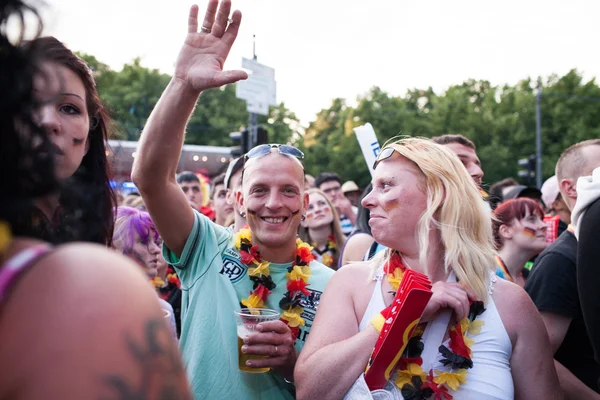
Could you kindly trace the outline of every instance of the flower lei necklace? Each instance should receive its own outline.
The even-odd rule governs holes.
[[[298,337],[300,325],[305,325],[305,321],[301,316],[304,310],[300,305],[300,300],[305,296],[309,296],[307,288],[311,273],[310,262],[314,260],[311,246],[297,238],[296,243],[295,259],[285,276],[288,280],[286,285],[287,291],[279,302],[279,306],[283,312],[280,319],[291,329],[293,341]],[[249,277],[254,283],[249,297],[242,299],[241,304],[248,308],[264,308],[268,296],[276,286],[270,275],[270,262],[262,260],[257,245],[252,245],[252,234],[249,228],[243,228],[234,237],[235,247],[239,250],[242,263],[249,267],[248,272]]]
[[[325,249],[322,251],[318,251],[316,243],[313,243],[313,254],[317,260],[319,256],[321,257],[320,262],[324,265],[330,268],[334,266],[335,260],[335,256],[337,252],[337,248],[335,239],[334,235],[329,235],[328,238]]]
[[[454,398],[448,391],[448,387],[454,391],[458,389],[460,385],[465,384],[469,369],[473,367],[472,354],[473,339],[466,335],[478,335],[485,321],[475,319],[485,311],[482,301],[471,302],[468,318],[467,316],[453,326],[449,333],[450,339],[449,348],[442,344],[439,348],[442,358],[441,363],[445,366],[450,366],[452,372],[444,372],[431,369],[427,374],[421,367],[423,361],[421,357],[424,346],[422,339],[425,324],[421,324],[415,329],[397,366],[398,370],[395,383],[406,400],[414,400],[429,399],[432,395],[434,400],[450,400]],[[394,252],[384,266],[384,271],[393,289],[397,291],[406,268],[398,252]]]

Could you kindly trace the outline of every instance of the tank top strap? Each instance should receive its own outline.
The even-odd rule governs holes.
[[[50,252],[53,249],[49,245],[43,244],[32,246],[20,252],[5,262],[0,269],[0,304],[5,301],[11,288],[17,281],[20,276],[21,276],[42,257]]]

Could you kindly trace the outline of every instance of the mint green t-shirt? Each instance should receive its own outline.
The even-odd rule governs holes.
[[[247,274],[247,267],[241,263],[239,253],[234,245],[234,236],[231,230],[215,224],[196,211],[194,223],[179,260],[165,245],[163,251],[164,258],[176,268],[181,281],[182,297],[181,339],[180,345],[190,385],[196,399],[292,399],[294,388],[275,373],[245,373],[238,369],[237,336],[234,311],[239,310],[241,299],[249,296],[253,285]],[[312,325],[322,292],[334,271],[315,261],[310,264],[312,272],[307,289],[311,294],[302,300],[303,315],[306,325],[300,327],[300,333],[295,344],[296,350],[301,351]],[[288,264],[270,264],[271,277],[276,286],[268,298],[265,307],[280,310],[278,304],[286,290]]]

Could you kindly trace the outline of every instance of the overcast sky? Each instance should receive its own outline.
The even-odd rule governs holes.
[[[343,97],[351,104],[375,84],[394,95],[403,95],[407,89],[433,87],[437,92],[470,78],[490,80],[493,84],[514,83],[529,76],[563,74],[572,68],[582,71],[587,79],[600,75],[600,53],[598,49],[600,0],[508,0],[500,1],[472,0],[294,0],[234,0],[233,7],[242,10],[243,19],[239,35],[226,65],[227,69],[240,68],[242,57],[252,57],[252,34],[256,35],[258,61],[274,68],[277,82],[277,100],[282,101],[297,114],[305,126],[321,108],[328,108],[333,98]],[[191,0],[46,0],[48,5],[44,13],[46,32],[65,42],[71,49],[91,54],[117,70],[137,56],[141,57],[143,65],[171,74],[176,57],[187,28],[187,16]],[[202,16],[206,0],[200,4]]]

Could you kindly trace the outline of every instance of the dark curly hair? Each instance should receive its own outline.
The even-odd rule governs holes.
[[[21,47],[23,36],[26,14],[33,15],[33,23],[28,23],[29,29],[36,26],[38,36],[42,29],[41,20],[36,10],[20,0],[1,0],[0,5],[0,94],[0,159],[0,186],[3,194],[0,198],[0,219],[9,223],[14,235],[39,237],[30,224],[25,222],[30,220],[34,199],[59,190],[59,185],[55,178],[49,139],[33,120],[32,113],[37,106],[33,96],[33,78],[38,71],[34,49]],[[20,34],[14,43],[8,39],[6,30],[9,17],[18,22]]]
[[[110,135],[112,123],[100,99],[92,72],[85,62],[54,37],[40,37],[27,43],[24,48],[32,50],[40,63],[49,61],[63,66],[74,72],[81,80],[85,88],[87,109],[90,120],[90,128],[88,136],[89,148],[74,175],[65,181],[60,192],[59,207],[51,222],[40,211],[34,221],[38,226],[44,239],[54,243],[73,241],[87,241],[110,245],[114,227],[114,209],[116,205],[116,196],[110,185],[110,175],[106,152],[106,143]]]
[[[110,121],[99,98],[93,77],[86,63],[74,54],[55,38],[39,38],[43,24],[36,9],[22,0],[1,0],[0,5],[0,98],[0,182],[3,194],[0,198],[0,220],[8,222],[14,235],[40,238],[55,243],[79,240],[111,244],[114,223],[113,209],[116,202],[114,193],[110,186],[105,144],[109,134]],[[38,106],[32,92],[34,77],[41,73],[39,66],[43,61],[52,61],[70,69],[80,77],[86,90],[86,101],[90,117],[89,148],[78,170],[63,185],[55,178],[50,139],[34,120],[33,115]],[[35,201],[45,196],[59,193],[59,206],[51,222],[35,205]],[[11,42],[7,34],[8,19],[19,24],[17,39]],[[33,26],[37,28],[34,40],[27,42],[23,40],[26,18],[28,31]],[[27,14],[33,16],[32,21]]]

